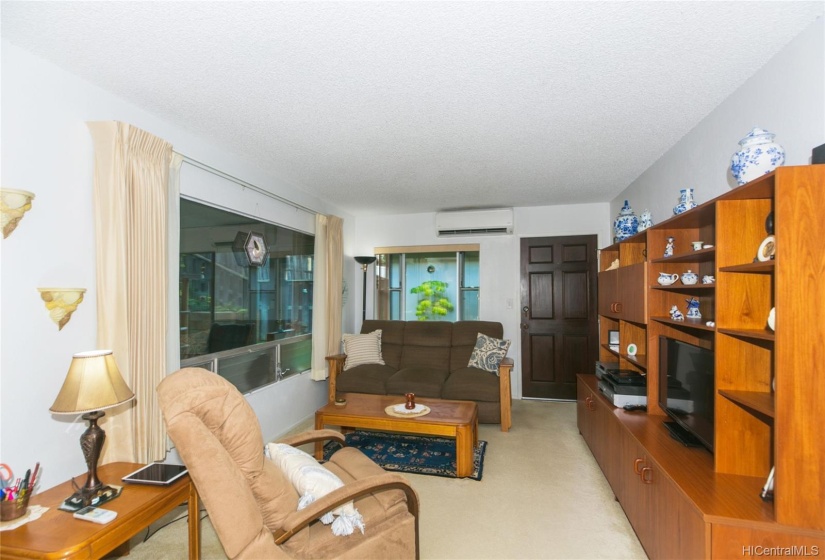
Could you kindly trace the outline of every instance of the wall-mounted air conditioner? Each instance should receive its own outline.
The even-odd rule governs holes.
[[[508,208],[495,209],[472,210],[440,212],[436,213],[436,228],[438,237],[455,236],[482,235],[504,235],[513,233],[513,208]]]

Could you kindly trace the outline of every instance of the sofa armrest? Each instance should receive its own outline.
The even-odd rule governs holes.
[[[282,529],[274,533],[275,542],[280,545],[296,533],[328,512],[342,505],[363,495],[393,489],[400,489],[405,493],[408,511],[415,517],[416,552],[418,548],[418,516],[419,504],[418,495],[407,479],[397,473],[385,473],[367,477],[350,483],[318,499],[303,509],[292,513],[284,521]]]
[[[504,358],[500,364],[498,373],[500,389],[500,422],[501,430],[505,432],[509,431],[511,424],[511,382],[510,377],[514,362],[512,358]]]
[[[328,382],[328,402],[335,402],[337,387],[337,376],[343,371],[343,367],[346,359],[346,354],[336,354],[338,355],[327,356],[326,360],[328,363],[329,373]]]

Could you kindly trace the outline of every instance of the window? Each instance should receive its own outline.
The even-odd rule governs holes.
[[[376,317],[380,319],[436,321],[477,320],[479,315],[479,245],[464,245],[460,246],[438,246],[391,248],[376,248]]]
[[[243,393],[310,369],[311,348],[314,236],[181,198],[179,296],[180,326],[180,355],[182,367],[204,367],[226,378]]]

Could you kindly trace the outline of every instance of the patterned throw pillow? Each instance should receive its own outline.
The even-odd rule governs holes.
[[[501,340],[478,333],[476,344],[469,361],[468,367],[475,367],[480,369],[498,374],[498,369],[501,362],[505,356],[510,345],[510,340]]]
[[[357,335],[351,334],[343,334],[344,353],[347,355],[343,370],[348,370],[356,366],[366,364],[385,364],[382,356],[381,347],[381,336],[382,332],[380,329],[370,333]]]

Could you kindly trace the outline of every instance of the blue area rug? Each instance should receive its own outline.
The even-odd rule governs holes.
[[[358,448],[385,470],[456,478],[456,447],[454,439],[436,437],[365,431],[360,430],[345,434],[347,445]],[[487,442],[480,440],[474,452],[474,461],[473,472],[469,478],[481,480],[483,468],[483,463]],[[324,448],[324,456],[326,460],[341,446],[335,442],[328,442]]]

